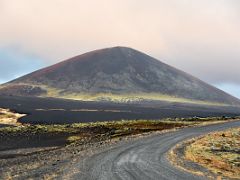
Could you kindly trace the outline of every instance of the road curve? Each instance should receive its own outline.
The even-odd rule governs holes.
[[[240,127],[240,121],[235,121],[222,124],[209,125],[204,127],[195,127],[182,129],[178,131],[165,133],[160,135],[156,135],[140,139],[122,143],[85,158],[76,163],[74,169],[77,169],[77,173],[71,174],[70,179],[99,180],[112,180],[116,179],[131,180],[151,180],[149,179],[158,180],[197,180],[206,179],[206,177],[202,177],[191,174],[176,168],[169,163],[166,157],[168,151],[178,143],[185,140],[207,133],[214,131],[223,130],[227,128],[236,127]]]

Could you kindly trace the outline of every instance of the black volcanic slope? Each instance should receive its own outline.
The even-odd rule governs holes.
[[[156,101],[150,102],[142,102],[134,104],[124,103],[100,102],[94,102],[76,101],[63,99],[31,97],[1,96],[0,94],[0,107],[13,110],[15,112],[23,113],[28,115],[19,119],[19,122],[23,123],[38,124],[64,124],[69,123],[92,122],[102,121],[125,120],[151,119],[155,119],[191,117],[197,116],[198,117],[218,117],[223,116],[234,117],[240,115],[240,108],[231,106],[210,106],[195,104]]]
[[[69,59],[54,65],[34,72],[19,78],[8,83],[0,90],[0,94],[23,95],[39,96],[40,95],[46,93],[46,90],[42,89],[43,85],[49,87],[59,89],[61,94],[72,93],[104,93],[123,94],[134,93],[138,94],[145,93],[155,93],[164,94],[176,97],[186,98],[196,100],[210,101],[235,105],[240,104],[239,100],[212,86],[186,73],[161,62],[145,54],[133,49],[124,47],[113,47],[115,48],[110,48],[98,50],[83,54]]]

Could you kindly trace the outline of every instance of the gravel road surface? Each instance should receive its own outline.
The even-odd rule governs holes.
[[[165,133],[160,135],[156,135],[126,142],[123,142],[119,144],[103,150],[91,156],[79,160],[70,171],[69,171],[64,175],[70,179],[97,180],[112,180],[116,179],[131,180],[151,180],[149,179],[158,180],[197,180],[206,179],[206,177],[197,176],[181,170],[175,167],[168,161],[167,156],[168,151],[178,143],[183,141],[209,132],[222,130],[233,127],[240,127],[240,121],[235,121],[222,124],[218,124],[201,127],[195,127],[182,129],[178,131]]]

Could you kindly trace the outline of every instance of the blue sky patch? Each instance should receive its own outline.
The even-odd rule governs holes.
[[[16,47],[13,47],[9,48],[4,48],[0,49],[0,83],[3,83],[21,76],[41,68],[45,66],[43,59],[35,55],[26,53],[20,50],[20,49]]]

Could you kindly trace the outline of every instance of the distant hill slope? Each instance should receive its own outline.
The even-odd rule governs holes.
[[[109,94],[118,95],[120,96],[132,94],[136,96],[143,94],[145,95],[150,94],[181,98],[200,101],[204,101],[229,104],[234,105],[239,105],[240,101],[236,98],[200,80],[186,73],[161,62],[158,60],[134,49],[123,47],[113,47],[94,51],[77,56],[48,67],[39,70],[14,80],[8,83],[4,84],[2,89],[0,89],[0,94],[7,94],[29,96],[53,96],[66,97],[90,94],[90,95],[99,94]]]

